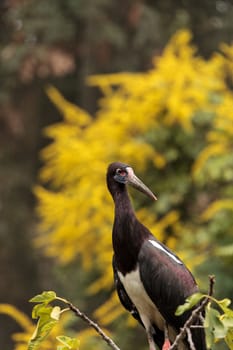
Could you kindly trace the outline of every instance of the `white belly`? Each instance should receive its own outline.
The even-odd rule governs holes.
[[[133,271],[125,275],[125,276],[118,271],[118,275],[126,291],[139,313],[142,321],[146,330],[149,330],[151,325],[154,324],[161,330],[164,331],[165,329],[165,321],[163,317],[155,305],[147,294],[141,280],[138,267]],[[172,327],[168,325],[168,333],[169,339],[173,342],[176,337],[177,333]],[[179,350],[183,350],[187,349],[182,340],[179,345]]]
[[[120,279],[127,293],[137,309],[140,315],[142,322],[147,330],[153,322],[157,327],[163,331],[165,322],[164,319],[160,313],[157,308],[147,294],[142,283],[140,278],[139,269],[137,268],[133,272],[129,273],[124,276],[119,272],[118,273]]]

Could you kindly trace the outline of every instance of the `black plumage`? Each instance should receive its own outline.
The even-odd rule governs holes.
[[[192,275],[179,258],[164,245],[156,239],[146,227],[138,221],[135,214],[130,201],[127,190],[126,185],[129,184],[150,197],[155,201],[156,197],[135,175],[131,167],[122,163],[116,162],[108,166],[107,177],[107,185],[115,204],[115,215],[112,236],[114,254],[113,261],[113,267],[115,284],[119,298],[122,304],[132,315],[140,323],[145,327],[149,344],[150,350],[156,350],[155,343],[161,350],[165,341],[165,331],[168,330],[168,337],[172,343],[176,335],[189,316],[191,311],[186,312],[181,316],[175,316],[175,312],[177,307],[185,302],[185,298],[198,291],[197,285]],[[197,328],[192,330],[192,334],[193,342],[197,350],[206,350],[204,333],[203,329]],[[189,344],[185,338],[179,345],[179,350],[185,350],[190,349]]]

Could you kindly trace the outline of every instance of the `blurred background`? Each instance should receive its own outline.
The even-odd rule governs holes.
[[[105,188],[105,170],[108,164],[118,158],[132,164],[143,180],[154,190],[160,200],[155,206],[137,194],[133,194],[135,206],[140,216],[162,240],[178,252],[189,265],[204,290],[208,290],[208,274],[216,274],[216,296],[224,298],[233,296],[232,267],[233,260],[232,227],[233,161],[232,157],[233,123],[232,113],[233,67],[233,3],[229,0],[165,0],[161,1],[125,0],[58,0],[50,2],[43,0],[0,0],[0,254],[0,303],[12,305],[30,318],[32,305],[27,302],[30,298],[44,290],[52,290],[77,304],[83,311],[97,319],[109,330],[122,349],[133,349],[136,343],[146,349],[146,338],[138,325],[137,332],[130,320],[116,308],[111,275],[111,233],[112,205]],[[9,307],[0,309],[0,336],[1,350],[26,349],[22,320],[16,318],[16,310]],[[105,349],[100,339],[92,339],[81,323],[70,318],[64,321],[65,333],[83,332],[83,349]],[[67,212],[73,212],[65,228],[56,224],[60,214],[63,220]],[[110,213],[93,219],[92,214],[101,210],[108,213],[108,209],[103,208],[104,199]],[[144,110],[137,115],[138,106],[146,95],[148,100]],[[181,82],[179,93],[175,94],[178,88],[172,80],[173,76]],[[190,85],[194,90],[182,100],[182,95]],[[117,127],[125,132],[125,138],[116,137]],[[95,240],[96,250],[90,249],[90,260],[86,253]],[[161,83],[152,95],[154,80]],[[115,132],[109,139],[104,137],[114,128]],[[97,182],[102,184],[96,192],[92,190]],[[94,75],[104,75],[92,80],[87,78]],[[167,102],[174,89],[173,101]],[[88,176],[89,185],[81,181]],[[70,204],[66,198],[71,198],[76,204]],[[106,272],[109,279],[100,280]],[[49,343],[48,349],[55,348],[55,344]],[[165,85],[164,95],[158,95]],[[112,314],[108,322],[105,314]],[[121,151],[121,141],[126,147]],[[174,36],[182,29],[181,36]],[[224,345],[219,345],[218,349],[225,349]],[[106,261],[110,269],[105,270]],[[75,191],[78,198],[72,196]]]

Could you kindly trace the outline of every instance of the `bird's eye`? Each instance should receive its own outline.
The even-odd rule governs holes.
[[[127,175],[127,171],[123,169],[119,168],[116,170],[116,174],[122,176],[123,177]]]

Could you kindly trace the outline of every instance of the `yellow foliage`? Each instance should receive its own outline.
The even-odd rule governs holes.
[[[213,203],[206,209],[202,215],[202,219],[205,220],[209,220],[218,212],[222,210],[229,210],[233,211],[233,200],[231,199],[225,199],[221,200],[218,200]]]
[[[225,144],[222,144],[218,142],[210,144],[206,147],[206,148],[202,150],[195,162],[192,169],[194,175],[195,175],[200,171],[202,170],[206,163],[209,158],[214,156],[215,157],[224,153],[225,153],[226,149]]]
[[[33,328],[33,325],[31,321],[25,314],[21,312],[15,307],[9,304],[0,304],[0,314],[4,314],[7,315],[12,318],[26,331],[31,332]]]
[[[15,344],[14,350],[24,350],[28,349],[28,343],[35,329],[35,325],[27,315],[20,311],[15,307],[11,305],[7,304],[0,304],[0,314],[4,314],[10,317],[17,322],[17,324],[22,328],[22,332],[13,333],[12,338],[14,340]],[[57,336],[65,333],[66,324],[70,321],[70,314],[64,314],[61,318],[57,324],[52,330],[48,337],[42,342],[40,346],[40,350],[48,350],[55,349],[57,344],[56,338]],[[76,337],[79,337],[79,334],[76,334]]]
[[[89,85],[97,86],[102,90],[103,96],[99,103],[99,109],[94,118],[85,111],[65,100],[55,88],[49,87],[47,91],[49,97],[63,115],[64,120],[47,128],[45,132],[53,141],[42,151],[42,158],[45,164],[40,174],[41,180],[51,185],[49,190],[39,186],[35,190],[39,201],[38,212],[41,218],[41,233],[36,242],[38,246],[43,247],[47,255],[55,257],[62,263],[67,263],[80,256],[85,270],[95,266],[103,275],[89,287],[89,293],[95,293],[101,289],[110,289],[112,285],[112,272],[111,268],[112,252],[111,233],[113,218],[113,204],[105,184],[105,174],[107,166],[111,161],[120,160],[134,166],[138,173],[146,170],[149,163],[160,169],[165,169],[168,163],[167,155],[145,139],[145,134],[162,126],[166,128],[178,126],[191,135],[193,131],[193,117],[200,111],[215,114],[213,126],[207,135],[207,147],[203,149],[193,166],[194,175],[202,169],[210,157],[229,151],[232,146],[233,133],[232,94],[227,89],[224,78],[224,68],[227,60],[226,56],[219,54],[206,61],[197,55],[194,47],[190,44],[191,36],[188,31],[180,31],[171,39],[161,56],[154,59],[153,66],[148,72],[137,74],[127,73],[91,76],[88,80]],[[166,230],[171,226],[174,232],[178,232],[181,224],[180,213],[174,209],[155,222],[156,216],[150,216],[147,209],[140,209],[138,214],[145,224],[162,240],[167,237],[169,246],[174,248],[178,240],[174,236],[166,236]],[[104,315],[105,323],[109,322],[121,313],[114,296],[95,314],[99,317]],[[214,103],[210,97],[215,94],[221,94],[221,101]],[[225,47],[224,51],[230,54],[232,50]]]
[[[202,169],[205,165],[208,159],[212,157],[216,157],[220,155],[227,154],[231,154],[233,146],[233,117],[232,110],[233,98],[233,94],[229,91],[224,94],[222,102],[217,105],[215,109],[216,116],[214,121],[212,130],[210,130],[207,134],[208,145],[201,151],[193,166],[193,172],[194,176],[198,174]]]
[[[219,78],[220,74],[221,60],[214,59],[207,62],[195,55],[195,50],[190,44],[191,37],[189,32],[185,31],[179,31],[171,40],[165,49],[161,57],[157,57],[154,61],[154,68],[147,73],[141,74],[129,74],[127,73],[104,76],[95,76],[88,79],[89,84],[99,86],[105,95],[101,102],[101,108],[99,115],[107,112],[110,117],[120,119],[124,119],[125,123],[129,123],[129,129],[133,130],[137,127],[143,127],[140,132],[146,131],[148,128],[160,123],[170,126],[176,123],[180,124],[184,128],[189,130],[192,129],[192,118],[195,111],[204,108],[211,108],[209,101],[209,94],[213,91],[222,91],[225,87],[223,80]],[[120,86],[117,90],[105,89],[114,85]],[[136,125],[132,125],[132,120],[136,120]]]
[[[106,302],[100,307],[95,311],[95,315],[100,322],[104,325],[107,325],[113,321],[120,315],[122,314],[122,308],[119,302],[117,294],[114,292],[108,300],[107,302]]]
[[[91,121],[91,119],[88,113],[83,110],[76,105],[73,104],[64,99],[64,98],[54,87],[50,86],[49,85],[46,90],[49,97],[61,112],[67,120],[68,120],[72,123],[73,122],[81,127],[84,127],[88,125]],[[75,129],[76,133],[80,130],[76,129]]]
[[[150,161],[158,168],[164,168],[167,162],[166,157],[143,138],[144,133],[160,125],[170,126],[177,123],[187,130],[192,130],[192,118],[197,110],[214,108],[209,101],[209,93],[223,90],[225,86],[220,76],[221,60],[216,58],[207,62],[195,54],[195,50],[190,44],[190,33],[186,31],[180,31],[170,41],[161,57],[155,59],[154,66],[149,72],[138,74],[124,73],[89,77],[88,84],[97,85],[102,89],[104,96],[100,102],[100,107],[95,120],[86,112],[65,100],[55,88],[49,87],[47,91],[50,98],[64,115],[64,122],[50,126],[46,130],[46,134],[54,140],[43,152],[42,155],[45,165],[41,172],[41,180],[50,182],[52,191],[39,188],[35,189],[39,200],[39,213],[42,218],[42,230],[47,233],[39,238],[38,244],[43,245],[47,254],[58,258],[61,262],[66,263],[81,254],[85,268],[90,267],[94,259],[103,271],[103,276],[108,276],[110,269],[105,267],[111,264],[111,229],[113,213],[112,202],[106,190],[104,178],[107,164],[118,159],[126,163],[135,164],[138,171],[145,171],[146,164]],[[107,252],[103,260],[99,255],[100,245]],[[157,230],[162,239],[163,233],[162,226]],[[200,158],[200,163],[209,156],[204,154]]]

